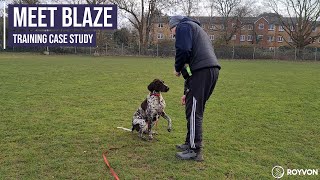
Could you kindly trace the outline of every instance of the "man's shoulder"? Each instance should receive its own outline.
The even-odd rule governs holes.
[[[192,21],[184,21],[180,23],[181,25],[185,24],[193,26],[197,25],[198,27],[198,24]]]

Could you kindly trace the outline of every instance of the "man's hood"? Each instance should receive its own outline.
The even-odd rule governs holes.
[[[183,18],[180,22],[180,23],[188,21],[191,21],[199,25],[200,26],[201,26],[200,22],[196,20],[192,19],[188,17]]]

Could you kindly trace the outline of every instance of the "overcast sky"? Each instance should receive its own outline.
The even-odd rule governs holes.
[[[193,15],[198,16],[206,16],[210,15],[210,10],[207,8],[204,7],[206,6],[202,3],[200,3],[200,10],[196,10],[198,11]],[[262,1],[263,0],[256,0],[255,3],[257,4],[255,4],[261,12],[259,13],[267,12],[271,12],[270,9],[267,8],[263,6]],[[182,14],[175,8],[171,8],[173,9],[169,12],[166,13],[169,15],[173,15]],[[7,4],[13,1],[11,0],[0,0],[0,7],[1,11],[0,12],[3,11],[3,5],[5,1]],[[43,3],[51,4],[54,1],[50,0],[39,0]]]
[[[209,9],[204,3],[200,3],[198,8],[193,15],[194,16],[209,16],[211,13],[210,7]],[[128,22],[122,12],[119,12],[119,16],[118,14],[119,20],[118,18],[119,27],[126,26]],[[181,9],[173,7],[172,9],[164,13],[170,15],[183,15]],[[5,1],[7,6],[9,4],[13,1],[11,0],[0,0],[0,13],[2,13],[3,9],[3,5]],[[51,0],[39,0],[43,3],[51,4],[51,3],[55,1]],[[260,6],[262,7],[262,3],[259,3],[263,0],[255,0],[256,4],[254,5]],[[270,12],[270,10],[268,11],[267,12],[265,7],[262,11],[258,13],[269,12]],[[257,8],[257,9],[261,9],[262,8]],[[212,15],[216,15],[218,14],[214,14]]]
[[[4,2],[6,2],[6,4],[9,4],[13,1],[11,0],[0,0],[0,7],[2,10]],[[43,3],[51,4],[52,0],[40,0],[40,2],[45,2]],[[262,0],[256,0],[255,2],[258,4],[256,5],[260,5],[258,6],[262,5],[262,2],[261,4]]]

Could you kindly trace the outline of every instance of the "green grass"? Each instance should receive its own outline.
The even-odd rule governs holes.
[[[103,161],[102,153],[107,150],[109,162],[121,179],[272,179],[271,170],[274,165],[280,165],[286,168],[307,169],[320,168],[320,128],[320,64],[309,62],[249,61],[221,61],[222,68],[214,94],[207,103],[204,121],[204,162],[182,161],[175,158],[175,144],[182,143],[185,137],[186,127],[184,116],[184,108],[179,104],[183,89],[183,80],[173,75],[173,59],[131,57],[46,56],[26,54],[0,54],[0,179],[113,179]],[[173,120],[173,130],[170,134],[166,130],[166,121],[162,119],[156,128],[159,133],[152,142],[142,141],[134,134],[115,128],[119,126],[130,128],[132,115],[148,93],[146,86],[155,78],[162,78],[170,87],[170,92],[163,94],[167,104],[166,111]],[[318,179],[320,176],[291,176],[283,179]]]

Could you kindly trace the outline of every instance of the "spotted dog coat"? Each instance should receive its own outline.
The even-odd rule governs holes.
[[[155,123],[159,118],[161,116],[168,121],[168,127],[167,129],[170,133],[172,126],[172,125],[170,117],[166,114],[164,110],[166,106],[165,100],[163,98],[161,94],[161,92],[167,92],[170,88],[164,84],[164,82],[158,79],[155,79],[154,81],[149,84],[148,89],[150,92],[147,96],[147,98],[143,101],[141,105],[135,113],[134,113],[132,121],[132,131],[136,130],[139,131],[139,137],[143,137],[143,133],[148,133],[150,139],[152,139],[152,132],[151,130]]]

